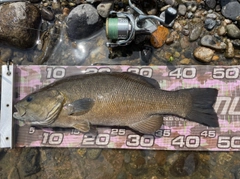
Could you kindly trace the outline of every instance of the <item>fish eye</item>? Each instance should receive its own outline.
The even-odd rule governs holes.
[[[28,96],[26,100],[27,102],[31,102],[33,98],[32,96]]]

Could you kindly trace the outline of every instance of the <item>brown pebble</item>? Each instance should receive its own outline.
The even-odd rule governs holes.
[[[169,33],[169,29],[165,27],[161,26],[158,26],[157,30],[151,34],[151,36],[150,41],[153,47],[158,48],[159,48],[164,45],[165,42],[167,38]]]
[[[1,51],[0,57],[1,61],[7,62],[7,61],[11,59],[12,54],[12,50],[10,49],[5,49]]]
[[[185,58],[181,60],[180,63],[180,64],[184,65],[188,65],[189,64],[191,60],[189,58]]]
[[[70,9],[65,7],[64,9],[63,7],[63,14],[64,16],[68,16],[69,12],[70,14]]]
[[[212,57],[212,61],[218,61],[219,60],[219,56],[215,55]]]

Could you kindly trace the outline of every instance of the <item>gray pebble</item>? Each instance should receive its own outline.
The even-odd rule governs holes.
[[[230,2],[225,6],[222,8],[222,12],[223,16],[227,18],[232,20],[236,20],[237,16],[239,16],[240,12],[240,3],[237,1],[233,1],[235,2]]]
[[[211,14],[207,14],[207,16],[205,17],[215,19],[217,18],[216,14],[212,13]]]
[[[81,39],[89,37],[101,29],[103,25],[103,23],[97,12],[97,11],[92,5],[88,4],[81,4],[83,5],[79,5],[72,10],[68,16],[66,24],[67,24],[67,33],[69,38],[72,39]]]
[[[97,10],[98,14],[104,18],[107,18],[109,14],[112,9],[113,5],[113,2],[104,2],[100,3],[97,7]]]
[[[210,47],[211,48],[220,50],[225,49],[226,49],[226,45],[225,43],[220,41],[216,38],[214,36],[208,35],[206,35],[202,37],[200,42],[202,46]]]
[[[237,47],[240,47],[240,39],[234,39],[236,40],[232,40],[232,44]]]
[[[175,0],[165,0],[165,3],[172,6],[173,5],[175,4]]]
[[[198,39],[202,31],[202,25],[203,24],[200,23],[196,24],[194,28],[192,30],[190,34],[189,39],[190,41],[194,41]]]
[[[182,34],[186,36],[188,36],[190,33],[191,32],[187,29],[183,29]]]
[[[237,39],[238,38],[240,38],[240,30],[237,26],[233,24],[230,24],[226,26],[227,34],[229,37]]]
[[[188,12],[187,15],[187,17],[190,18],[188,19],[193,18],[193,16],[194,16],[192,12]]]
[[[216,20],[208,18],[207,18],[204,23],[204,27],[208,30],[210,31],[211,30],[216,26]]]
[[[218,5],[216,5],[215,10],[216,12],[220,12],[221,11],[221,7],[218,3]]]
[[[206,0],[205,2],[208,8],[209,7],[210,9],[214,9],[217,3],[216,0]]]
[[[187,8],[186,7],[184,4],[180,4],[178,7],[178,11],[179,15],[180,15],[184,16],[186,13]]]

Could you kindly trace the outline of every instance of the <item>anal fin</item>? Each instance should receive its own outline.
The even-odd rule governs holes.
[[[73,125],[74,128],[80,131],[86,133],[84,132],[89,132],[91,128],[91,126],[89,122],[87,121],[82,121],[78,123]]]
[[[159,129],[160,129],[163,123],[163,116],[159,115],[152,115],[146,119],[136,123],[131,124],[129,127],[144,134],[152,134]]]

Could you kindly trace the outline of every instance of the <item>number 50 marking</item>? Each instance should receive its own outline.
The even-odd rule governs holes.
[[[215,68],[213,69],[213,73],[212,75],[214,79],[224,79],[222,78],[231,79],[237,79],[239,76],[239,69],[235,67],[236,68],[226,68],[228,69],[222,68]]]

